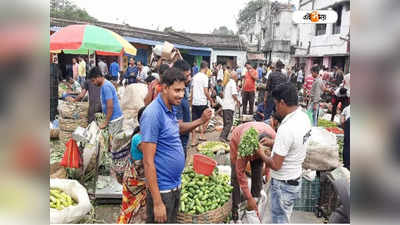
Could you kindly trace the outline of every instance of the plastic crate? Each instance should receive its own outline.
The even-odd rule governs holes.
[[[301,191],[300,198],[296,200],[294,206],[293,210],[299,211],[314,212],[316,211],[316,207],[319,202],[320,190],[320,182],[319,177],[316,177],[313,181],[309,181],[303,178],[302,181],[302,186]]]

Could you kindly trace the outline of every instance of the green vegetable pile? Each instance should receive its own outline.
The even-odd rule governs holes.
[[[218,152],[216,151],[223,150],[228,151],[230,150],[229,145],[228,145],[225,143],[217,141],[207,141],[209,142],[205,142],[201,143],[198,147],[198,149],[200,152],[205,151],[209,151],[207,150],[214,152]]]
[[[206,156],[213,158],[215,158],[215,155],[213,151],[211,150],[201,150],[200,153]]]
[[[334,122],[332,122],[328,120],[323,119],[319,119],[318,122],[318,126],[321,127],[327,128],[332,127],[337,127],[337,124]]]
[[[238,118],[234,118],[233,122],[233,126],[238,126],[240,124],[240,120]]]
[[[338,139],[337,143],[339,147],[339,151],[338,151],[339,153],[339,157],[341,162],[343,162],[343,148],[344,142],[343,144],[343,139]]]
[[[180,203],[180,211],[186,214],[198,215],[221,207],[230,199],[231,193],[233,188],[230,184],[230,177],[226,175],[219,175],[215,170],[211,176],[206,176],[199,174],[195,173],[192,168],[186,168],[183,173],[182,178],[182,187]]]
[[[259,146],[258,139],[258,132],[252,127],[247,131],[246,131],[241,140],[239,146],[239,157],[243,158],[244,157],[251,155],[253,155],[255,150],[257,150]]]
[[[63,191],[59,189],[53,188],[51,188],[50,191],[50,208],[54,208],[58,210],[61,210],[68,207],[72,205],[77,205],[77,203],[67,194]]]

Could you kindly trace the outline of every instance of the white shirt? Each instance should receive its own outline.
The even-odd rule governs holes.
[[[139,75],[140,79],[142,79],[144,81],[148,76],[147,74],[149,71],[150,70],[149,67],[145,66],[143,66],[141,71]]]
[[[236,83],[233,79],[230,79],[226,86],[224,90],[224,95],[222,107],[223,110],[231,110],[235,111],[235,102],[232,96],[233,95],[238,95]]]
[[[107,75],[108,71],[107,64],[103,61],[99,61],[98,64],[100,70],[103,76]]]
[[[202,106],[207,105],[207,98],[204,92],[204,88],[208,88],[208,79],[207,75],[201,72],[199,72],[194,76],[192,80],[193,96],[193,105],[198,106]]]
[[[350,105],[346,107],[343,109],[342,115],[345,117],[345,121],[351,117],[350,110]]]
[[[285,157],[282,165],[281,169],[277,171],[271,170],[271,177],[275,179],[282,180],[288,180],[295,179],[301,176],[302,172],[302,164],[305,158],[306,154],[306,140],[307,140],[312,127],[309,119],[306,113],[303,112],[299,106],[298,109],[291,113],[286,115],[278,129],[272,151],[272,155],[276,153],[277,154]]]
[[[218,70],[217,78],[217,82],[219,80],[223,80],[224,76],[223,69],[222,68]]]

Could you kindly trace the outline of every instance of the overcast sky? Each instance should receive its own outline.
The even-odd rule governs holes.
[[[240,9],[244,8],[246,4],[249,0],[161,0],[93,0],[71,0],[78,6],[87,10],[90,15],[101,21],[116,23],[127,23],[132,26],[150,29],[158,29],[163,30],[165,27],[172,26],[175,30],[196,33],[210,33],[215,28],[222,26],[226,26],[233,31],[237,32],[236,19]],[[278,0],[281,2],[287,2],[287,0]]]

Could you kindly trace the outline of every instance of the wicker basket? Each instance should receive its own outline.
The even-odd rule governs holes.
[[[75,120],[77,119],[72,119],[60,118],[59,121],[59,128],[64,131],[68,131],[71,132],[75,131],[76,128],[80,126],[84,128],[85,128],[88,126],[88,122],[87,119],[81,119]]]
[[[59,138],[62,143],[64,144],[68,142],[72,137],[72,132],[61,130],[60,130],[59,134]]]
[[[232,201],[230,198],[230,200],[226,202],[223,206],[217,209],[206,212],[202,214],[197,215],[185,214],[181,212],[178,213],[177,218],[177,222],[181,224],[195,223],[196,224],[214,224],[223,223],[230,213],[232,208]]]
[[[58,128],[54,128],[56,129],[50,129],[50,138],[53,139],[58,139],[59,137],[60,129]]]
[[[73,102],[63,101],[59,101],[58,111],[61,117],[65,118],[76,119],[88,118],[88,113],[89,103],[87,102]]]

